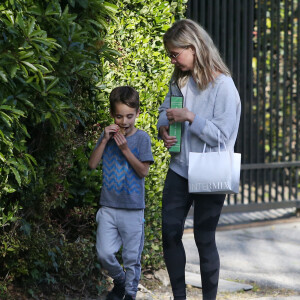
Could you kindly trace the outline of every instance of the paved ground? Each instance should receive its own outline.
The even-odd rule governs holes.
[[[295,208],[282,208],[280,209],[273,209],[262,211],[246,212],[226,213],[222,213],[218,225],[218,230],[225,229],[227,230],[232,228],[233,225],[236,228],[240,228],[244,225],[250,225],[254,223],[261,222],[259,225],[264,225],[271,222],[276,221],[282,221],[284,222],[290,220],[296,220],[295,212]],[[185,224],[185,228],[188,229],[193,227],[193,209],[191,209]]]
[[[271,300],[300,300],[300,218],[296,218],[294,209],[288,208],[249,213],[222,214],[220,220],[216,236],[221,261],[221,265],[218,300],[250,299]],[[189,214],[185,227],[185,231],[183,239],[187,257],[186,278],[188,286],[188,300],[201,300],[201,290],[192,287],[202,287],[199,272],[199,260],[192,232],[192,214]],[[149,290],[141,286],[137,296],[137,300],[173,300],[170,285],[166,286],[155,286]],[[166,273],[160,282],[168,282],[168,277]],[[263,292],[255,292],[259,289]],[[101,299],[106,299],[102,295]]]
[[[278,289],[287,289],[295,291],[299,296],[285,299],[300,299],[300,223],[300,219],[293,216],[294,209],[276,210],[241,215],[239,213],[223,215],[220,220],[220,227],[216,235],[216,239],[220,255],[221,265],[220,279],[226,282],[231,281],[237,281],[260,286]],[[184,243],[187,255],[187,271],[195,273],[199,273],[199,260],[192,232],[189,228],[189,222],[191,222],[191,216],[187,221],[184,237]],[[239,229],[231,229],[231,225],[237,224],[244,225]],[[282,298],[264,298],[265,300],[270,299],[284,299]],[[273,224],[263,222],[273,220]],[[226,231],[226,225],[230,229]],[[255,214],[260,218],[255,218]]]
[[[261,286],[269,286],[296,290],[300,292],[300,222],[297,223],[277,224],[270,226],[259,227],[217,232],[216,238],[221,260],[221,269],[220,278],[228,280],[236,280],[240,281],[253,282]],[[192,233],[188,233],[184,235],[184,244],[187,251],[187,262],[190,266],[189,270],[198,271],[198,267],[199,259]],[[196,268],[190,267],[196,265]]]

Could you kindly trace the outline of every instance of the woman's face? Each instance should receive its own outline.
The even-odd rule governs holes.
[[[193,71],[194,67],[195,55],[195,53],[192,47],[182,48],[180,48],[174,47],[170,45],[166,48],[168,49],[168,53],[172,63],[182,71]]]

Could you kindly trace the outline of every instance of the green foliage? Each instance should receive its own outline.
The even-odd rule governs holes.
[[[186,1],[136,0],[119,1],[87,0],[4,0],[0,5],[0,228],[0,297],[6,297],[8,283],[22,282],[31,296],[37,298],[38,289],[42,286],[44,294],[51,290],[59,293],[60,288],[84,293],[102,291],[106,285],[95,256],[95,218],[101,187],[101,169],[91,170],[87,166],[89,156],[103,128],[111,122],[108,111],[108,95],[113,87],[126,84],[132,85],[139,91],[141,99],[141,114],[136,125],[150,134],[155,161],[146,180],[146,234],[143,260],[144,270],[161,267],[162,259],[160,212],[162,192],[169,157],[161,142],[157,140],[156,124],[158,115],[158,107],[166,94],[172,68],[163,48],[162,35],[175,19],[182,17]]]
[[[36,0],[5,0],[0,5],[0,198],[0,291],[6,291],[6,284],[21,278],[24,285],[31,282],[53,285],[57,283],[74,282],[79,288],[83,286],[87,287],[98,282],[100,274],[93,247],[94,241],[94,209],[91,205],[91,196],[99,192],[98,173],[87,170],[87,158],[80,155],[80,147],[86,143],[86,137],[81,134],[84,122],[88,122],[89,117],[88,112],[97,89],[95,85],[103,76],[102,64],[106,61],[116,62],[118,52],[108,47],[104,39],[111,21],[115,19],[117,8],[112,1],[86,0]],[[79,175],[90,179],[85,192],[72,190],[67,177],[75,174],[74,183],[83,184],[75,181]],[[85,206],[83,202],[73,197],[79,194],[86,199],[86,207],[80,211],[79,207]],[[90,284],[83,283],[84,278],[90,280]]]
[[[155,163],[151,166],[149,175],[146,179],[146,204],[145,217],[146,221],[145,236],[145,245],[143,253],[143,267],[149,269],[159,268],[162,264],[161,223],[161,202],[165,176],[169,161],[169,156],[161,141],[157,141],[157,134],[156,125],[158,117],[158,108],[164,99],[168,89],[168,85],[172,72],[172,67],[163,47],[162,36],[175,20],[183,17],[186,1],[136,0],[117,1],[117,5],[120,9],[117,15],[118,22],[110,26],[107,41],[113,48],[118,50],[123,56],[118,59],[119,64],[115,66],[107,61],[104,66],[105,77],[104,82],[105,86],[102,86],[103,93],[98,95],[98,121],[103,128],[104,124],[100,122],[103,118],[103,98],[108,100],[108,95],[112,88],[121,85],[131,85],[140,93],[141,105],[141,114],[137,121],[137,127],[146,131],[152,137],[152,147]]]
[[[0,24],[2,34],[0,38],[0,137],[0,195],[14,192],[21,186],[29,184],[35,174],[36,161],[31,154],[41,152],[41,148],[47,145],[45,133],[54,132],[60,129],[62,125],[75,118],[81,120],[80,108],[89,97],[85,93],[91,90],[90,86],[101,78],[102,74],[101,66],[104,58],[114,60],[117,52],[108,48],[103,39],[107,26],[106,16],[117,9],[114,5],[104,1],[68,1],[69,5],[63,5],[63,1],[25,1],[5,1],[0,7]]]

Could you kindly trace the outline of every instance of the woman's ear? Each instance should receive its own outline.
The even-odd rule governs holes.
[[[191,45],[190,47],[193,55],[194,54],[196,53],[195,47]]]

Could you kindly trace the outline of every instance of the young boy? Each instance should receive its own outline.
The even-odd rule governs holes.
[[[144,243],[144,178],[148,173],[150,164],[154,162],[151,150],[151,141],[149,135],[145,132],[135,128],[135,121],[139,114],[139,95],[136,90],[128,86],[114,88],[110,95],[110,111],[115,123],[106,127],[99,140],[89,160],[90,168],[96,168],[102,158],[103,164],[102,168],[103,180],[100,201],[101,206],[96,215],[96,220],[98,224],[96,242],[97,255],[102,265],[114,280],[114,286],[107,296],[106,300],[122,300],[125,294],[124,300],[135,299],[141,272],[141,265],[140,261]],[[122,256],[125,272],[114,255],[123,245]]]

